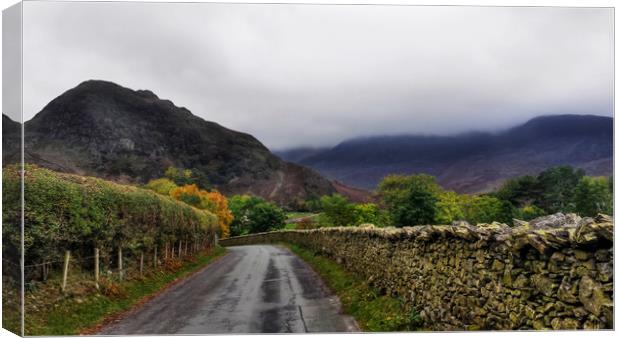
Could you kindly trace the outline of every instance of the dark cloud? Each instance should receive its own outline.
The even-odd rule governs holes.
[[[613,9],[563,8],[434,7],[269,5],[173,3],[90,3],[26,2],[24,6],[24,114],[28,120],[55,96],[87,79],[105,79],[136,89],[149,89],[204,118],[254,135],[272,149],[304,145],[329,145],[350,137],[373,134],[414,133],[446,133],[503,128],[541,114],[576,113],[612,115],[613,98]]]

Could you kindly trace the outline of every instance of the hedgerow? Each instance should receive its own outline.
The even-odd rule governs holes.
[[[27,164],[25,168],[24,243],[26,265],[60,260],[65,250],[76,253],[78,257],[92,254],[94,247],[105,253],[120,247],[129,252],[150,251],[165,247],[167,252],[168,243],[173,244],[182,241],[187,245],[204,244],[220,231],[217,216],[208,211],[197,209],[184,203],[148,190],[89,177],[60,173]],[[3,170],[3,249],[6,258],[17,260],[20,232],[20,181],[19,166],[7,166]]]

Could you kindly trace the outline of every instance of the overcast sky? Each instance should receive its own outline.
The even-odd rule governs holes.
[[[273,150],[305,145],[319,146],[332,145],[346,138],[367,135],[408,133],[445,134],[475,130],[498,130],[543,114],[575,113],[611,116],[613,99],[613,13],[612,9],[546,8],[360,6],[127,3],[81,3],[25,2],[24,10],[24,116],[27,121],[58,95],[87,79],[104,79],[134,89],[148,89],[203,118],[236,130],[250,133]]]

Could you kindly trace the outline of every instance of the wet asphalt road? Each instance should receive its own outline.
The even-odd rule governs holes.
[[[340,313],[340,303],[336,296],[329,292],[315,272],[302,260],[285,248],[265,245],[229,247],[227,255],[146,303],[138,309],[129,313],[120,320],[105,327],[98,333],[102,335],[157,334],[259,333],[347,332],[359,330],[353,319]]]

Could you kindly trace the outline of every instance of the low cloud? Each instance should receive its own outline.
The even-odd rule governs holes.
[[[108,80],[135,89],[148,89],[201,117],[253,135],[274,150],[304,145],[320,146],[331,145],[347,138],[365,135],[405,133],[444,134],[475,130],[493,130],[510,126],[538,115],[568,113],[613,115],[613,9],[598,8],[352,6],[155,3],[25,2],[24,8],[24,117],[29,119],[54,97],[88,79]]]

